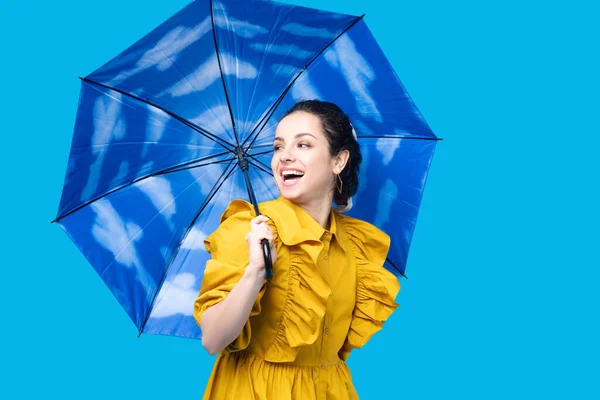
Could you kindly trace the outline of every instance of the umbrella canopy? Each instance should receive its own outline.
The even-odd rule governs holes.
[[[193,2],[109,62],[82,79],[80,100],[63,191],[56,221],[87,258],[142,333],[199,338],[201,333],[192,315],[208,255],[202,241],[217,228],[221,214],[232,199],[248,199],[247,179],[252,183],[257,202],[274,199],[279,195],[271,174],[272,141],[278,120],[298,100],[317,99],[337,103],[349,116],[357,132],[363,155],[359,189],[349,215],[371,222],[391,236],[391,246],[386,267],[399,276],[403,275],[427,174],[437,139],[415,106],[362,18],[263,0],[225,1],[200,0]],[[241,167],[247,162],[249,166],[246,177]]]

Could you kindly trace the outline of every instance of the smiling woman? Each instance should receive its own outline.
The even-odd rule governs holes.
[[[276,130],[271,168],[281,195],[279,199],[259,204],[261,216],[256,217],[253,206],[243,201],[233,201],[222,216],[219,228],[205,240],[205,244],[212,257],[207,263],[200,293],[195,302],[194,315],[202,331],[202,344],[210,354],[219,354],[204,395],[204,399],[358,399],[346,361],[352,349],[362,347],[396,309],[395,298],[399,290],[398,279],[383,267],[390,244],[389,237],[373,225],[338,213],[332,206],[333,202],[347,208],[358,187],[358,171],[362,158],[354,131],[345,113],[335,104],[312,100],[298,103],[280,120]],[[272,247],[274,280],[266,281],[261,245],[262,239],[267,239]]]

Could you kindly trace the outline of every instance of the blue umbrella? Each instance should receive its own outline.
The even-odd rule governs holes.
[[[357,132],[363,155],[359,189],[349,215],[371,222],[392,236],[386,267],[399,277],[403,276],[425,182],[437,139],[422,117],[366,25],[363,18],[263,0],[225,1],[200,0],[193,2],[103,66],[82,79],[80,98],[63,192],[55,222],[61,226],[89,261],[142,333],[199,338],[201,333],[192,315],[208,255],[202,241],[217,228],[221,214],[232,199],[249,197],[254,204],[278,197],[271,173],[272,140],[278,119],[297,101],[316,98],[338,104],[349,116]]]

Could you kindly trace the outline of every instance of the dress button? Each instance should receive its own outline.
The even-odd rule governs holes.
[[[329,334],[330,331],[329,328],[326,328],[325,330],[325,334]]]
[[[326,365],[325,364],[321,364],[321,368],[324,369],[326,369]]]
[[[326,256],[325,254],[324,259],[327,260],[328,258],[327,254]]]
[[[331,293],[330,291],[329,296],[332,296],[332,292]]]

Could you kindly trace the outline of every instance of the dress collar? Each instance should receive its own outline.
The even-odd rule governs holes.
[[[265,214],[274,220],[277,226],[279,236],[286,245],[294,245],[307,240],[320,240],[323,234],[327,231],[331,233],[336,239],[339,245],[345,250],[345,241],[340,216],[332,210],[330,212],[330,229],[326,230],[306,211],[301,207],[293,202],[284,198],[280,195],[275,201],[266,203],[270,203],[265,210]]]

